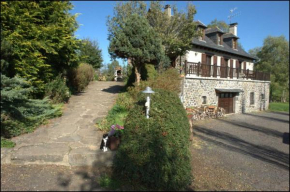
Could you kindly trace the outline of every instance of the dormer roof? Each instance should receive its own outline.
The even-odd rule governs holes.
[[[224,32],[217,27],[212,27],[214,28],[208,28],[205,30],[205,34],[216,33],[220,33],[224,34]]]
[[[231,33],[227,33],[223,35],[224,40],[225,39],[228,38],[234,38],[239,39],[239,37],[234,35],[234,34]]]
[[[196,26],[200,26],[204,28],[207,28],[207,26],[200,21],[198,20],[194,22],[198,25]]]

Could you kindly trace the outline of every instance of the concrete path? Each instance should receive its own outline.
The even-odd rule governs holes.
[[[103,133],[97,130],[95,124],[99,119],[104,118],[109,110],[113,105],[118,92],[119,92],[123,85],[123,83],[117,82],[92,82],[88,87],[85,92],[71,97],[69,103],[65,105],[63,116],[59,118],[51,120],[48,124],[40,127],[32,133],[23,135],[12,139],[17,145],[12,149],[1,149],[1,164],[12,164],[17,165],[38,164],[38,165],[45,164],[71,166],[81,166],[102,165],[110,166],[115,152],[101,152],[100,147]]]

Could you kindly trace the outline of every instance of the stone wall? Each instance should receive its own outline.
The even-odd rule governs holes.
[[[218,105],[218,92],[217,94],[215,88],[230,89],[240,89],[244,92],[237,93],[234,99],[234,104],[233,108],[235,113],[250,112],[254,111],[267,110],[269,105],[269,99],[270,81],[261,81],[229,79],[209,78],[205,78],[199,77],[191,78],[185,77],[184,79],[182,92],[181,94],[184,107],[188,107],[192,106],[197,107],[202,106],[202,97],[206,96],[208,105]],[[250,93],[254,92],[254,103],[252,106],[250,103]],[[264,94],[264,99],[263,101],[260,94]]]

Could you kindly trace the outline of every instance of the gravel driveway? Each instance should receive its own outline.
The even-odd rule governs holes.
[[[233,114],[221,119],[214,119],[197,122],[193,127],[194,141],[191,148],[193,159],[192,163],[193,169],[193,173],[195,178],[192,188],[194,190],[238,190],[289,191],[289,114],[276,112],[256,112],[258,113],[240,114]]]

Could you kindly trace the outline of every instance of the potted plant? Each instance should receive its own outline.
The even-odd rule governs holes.
[[[116,150],[118,147],[121,141],[121,137],[124,130],[124,127],[120,125],[116,124],[117,125],[112,125],[111,127],[111,131],[109,133],[108,146],[110,150]]]

